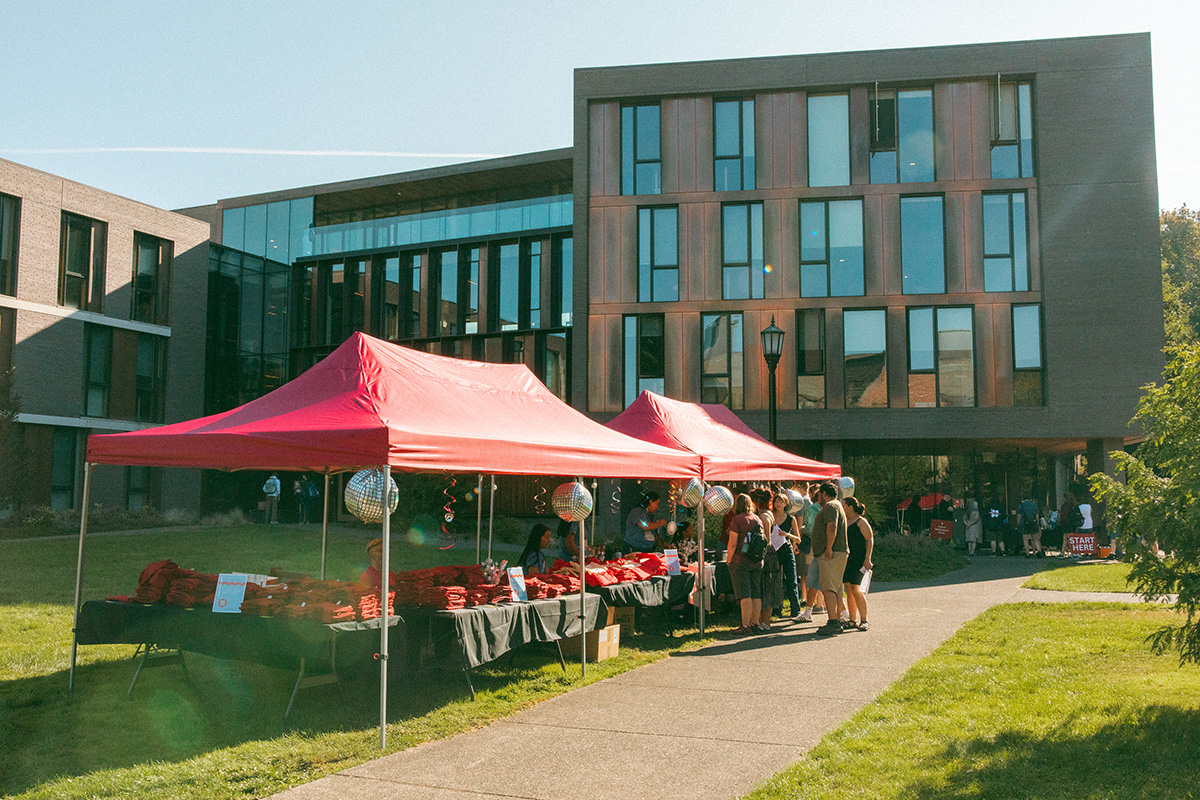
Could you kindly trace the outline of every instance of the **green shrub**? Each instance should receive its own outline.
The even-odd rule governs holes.
[[[875,536],[872,560],[875,566],[873,580],[884,581],[911,581],[935,577],[965,567],[969,563],[965,557],[957,553],[948,541],[921,536],[881,535]]]

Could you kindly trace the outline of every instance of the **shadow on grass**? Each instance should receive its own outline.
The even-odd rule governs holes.
[[[1191,798],[1200,779],[1200,761],[1195,757],[1200,745],[1200,713],[1167,706],[1152,706],[1134,711],[1116,706],[1105,713],[1121,720],[1089,733],[1077,730],[1084,725],[1072,718],[1044,738],[1027,732],[1006,732],[994,737],[951,742],[932,760],[953,766],[934,777],[908,785],[897,796],[929,800],[952,798],[1001,798],[1036,797],[1045,800],[1082,800],[1088,798]]]

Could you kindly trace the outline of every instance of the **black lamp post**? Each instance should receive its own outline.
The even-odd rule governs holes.
[[[770,325],[760,332],[764,357],[769,369],[769,439],[772,444],[776,444],[776,382],[775,371],[781,356],[785,332],[776,326],[774,316],[772,316]]]

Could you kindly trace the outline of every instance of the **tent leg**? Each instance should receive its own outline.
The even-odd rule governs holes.
[[[703,498],[698,505],[698,518],[697,523],[699,556],[697,566],[697,580],[700,585],[699,596],[700,600],[699,619],[699,635],[702,639],[705,634],[706,613],[708,606],[708,599],[707,594],[708,590],[705,573],[706,569],[705,556],[705,512]],[[702,492],[704,488],[702,483]]]
[[[328,529],[329,505],[330,474],[325,472],[324,479],[323,512],[322,535],[321,553],[320,580],[326,580],[326,574],[327,541]]]
[[[581,625],[580,635],[581,647],[581,677],[586,678],[587,646],[586,611],[585,597],[586,593],[586,572],[585,568],[586,538],[586,519],[579,521],[579,540],[578,544],[580,552],[580,612],[579,617]]]
[[[84,479],[79,537],[74,603],[74,620],[72,634],[72,648],[69,674],[68,691],[74,691],[74,679],[77,662],[78,634],[78,623],[81,605],[83,566],[90,500],[90,488],[93,463],[84,463]]]
[[[383,468],[382,507],[382,555],[383,567],[381,577],[381,615],[380,638],[380,750],[386,749],[387,692],[388,656],[388,629],[390,614],[388,599],[390,588],[390,503],[391,466],[386,464]]]
[[[494,474],[489,477],[490,487],[489,520],[488,559],[492,558],[492,547],[494,519],[494,508],[495,494],[497,487]]]
[[[482,563],[481,556],[482,509],[482,498],[483,474],[479,473],[476,493],[477,509],[477,531],[476,554],[476,563]]]

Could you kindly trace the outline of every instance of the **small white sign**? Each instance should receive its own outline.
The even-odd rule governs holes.
[[[245,595],[247,580],[247,574],[222,574],[218,576],[217,586],[215,591],[212,612],[217,613],[240,613],[240,607]]]
[[[668,575],[681,575],[680,563],[677,550],[673,549],[664,549],[664,559],[666,563],[668,571]]]
[[[524,601],[528,600],[524,579],[523,570],[521,567],[514,567],[507,570],[511,589],[515,600]]]

